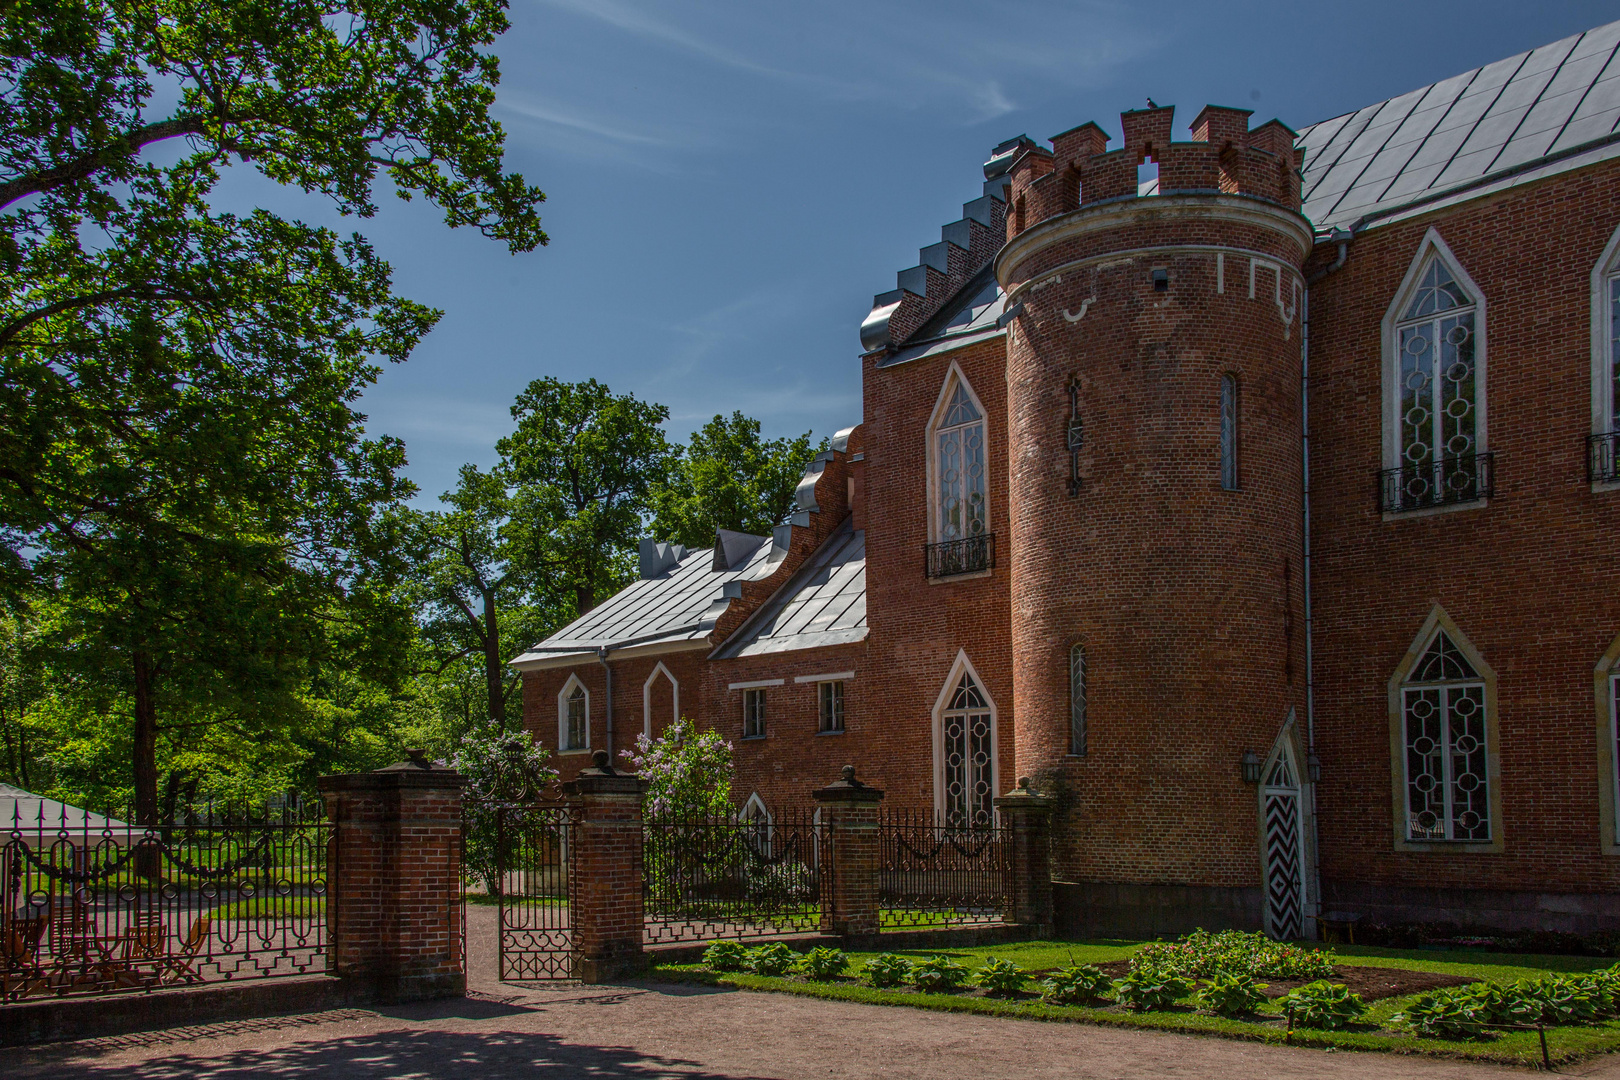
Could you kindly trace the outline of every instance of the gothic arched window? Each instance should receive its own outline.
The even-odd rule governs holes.
[[[935,456],[935,541],[941,543],[967,539],[985,533],[987,526],[987,503],[984,417],[963,380],[957,377],[933,431],[933,448]]]
[[[959,653],[935,708],[936,802],[941,823],[954,828],[988,828],[993,824],[996,775],[996,730],[995,707],[964,653]]]
[[[1406,839],[1413,841],[1490,841],[1491,833],[1486,683],[1483,677],[1442,628],[1437,631],[1405,679],[1401,691],[1406,809]]]
[[[1238,490],[1239,406],[1239,387],[1236,375],[1226,374],[1220,378],[1219,393],[1219,458],[1221,487],[1225,490]]]

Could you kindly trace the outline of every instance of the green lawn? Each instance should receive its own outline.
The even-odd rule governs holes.
[[[1290,1036],[1279,1006],[1271,1003],[1250,1020],[1235,1020],[1200,1014],[1184,1007],[1140,1014],[1118,1009],[1047,1005],[1033,998],[1002,1000],[966,994],[926,994],[908,990],[878,990],[851,978],[817,983],[797,976],[775,978],[744,974],[714,974],[699,965],[669,965],[653,968],[653,978],[862,1002],[1034,1019],[1180,1031],[1267,1042],[1347,1049],[1426,1054],[1527,1065],[1540,1065],[1540,1043],[1535,1031],[1503,1033],[1487,1040],[1467,1042],[1420,1038],[1383,1028],[1383,1023],[1412,999],[1402,996],[1371,1003],[1363,1023],[1348,1031],[1295,1030]],[[1449,952],[1409,951],[1358,946],[1335,946],[1340,964],[1438,972],[1501,983],[1556,972],[1595,970],[1615,962],[1604,958],[1487,953],[1464,950]],[[1038,941],[959,949],[893,950],[913,959],[944,954],[973,970],[995,956],[1032,971],[1077,964],[1100,964],[1128,958],[1142,942],[1111,940],[1074,942]],[[1620,1049],[1620,1021],[1597,1026],[1547,1029],[1548,1050],[1555,1064]],[[875,952],[850,953],[851,971],[857,971]]]

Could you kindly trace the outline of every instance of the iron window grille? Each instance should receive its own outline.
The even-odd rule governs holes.
[[[1592,483],[1620,481],[1620,469],[1617,469],[1617,451],[1620,451],[1620,431],[1611,431],[1606,433],[1592,435],[1587,438],[1587,449],[1588,481]]]
[[[979,572],[992,569],[994,565],[994,533],[984,533],[958,540],[924,545],[926,576],[931,579]]]
[[[1437,633],[1401,689],[1407,818],[1406,835],[1410,841],[1489,841],[1491,836],[1485,683],[1444,631]]]
[[[845,731],[845,685],[842,680],[818,683],[819,710],[818,733],[833,733]]]
[[[1494,496],[1494,452],[1484,452],[1443,458],[1430,462],[1384,470],[1379,473],[1378,507],[1381,512],[1400,512],[1480,501]]]
[[[743,691],[743,738],[763,738],[766,733],[766,697],[764,689],[748,689]]]
[[[992,714],[983,690],[967,672],[963,672],[941,717],[941,736],[943,756],[943,824],[954,829],[988,828],[994,825],[993,786],[994,752]]]

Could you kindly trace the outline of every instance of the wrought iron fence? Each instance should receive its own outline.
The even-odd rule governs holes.
[[[209,806],[150,829],[84,812],[24,820],[14,804],[0,853],[0,1003],[38,996],[153,990],[217,980],[324,972],[327,964],[326,899],[333,830],[318,802],[249,811]]]
[[[1010,830],[995,826],[948,826],[936,824],[931,813],[884,812],[879,823],[879,901],[881,930],[898,930],[973,924],[996,924],[1006,921],[1011,911],[1013,883],[1009,852]]]
[[[572,916],[577,825],[576,812],[563,803],[504,805],[495,808],[499,888],[498,978],[504,981],[541,981],[573,978],[576,943]]]
[[[1380,512],[1398,512],[1478,501],[1494,495],[1494,453],[1481,453],[1440,458],[1432,462],[1384,470],[1379,473],[1378,505]]]
[[[994,567],[994,533],[985,533],[962,539],[940,543],[924,545],[926,577],[939,578],[988,570]]]
[[[645,819],[643,831],[645,942],[656,943],[793,934],[817,931],[822,925],[822,897],[829,896],[832,861],[828,836],[812,811],[782,810],[770,818],[740,819],[727,815]]]
[[[1620,481],[1620,468],[1617,468],[1617,459],[1620,455],[1620,430],[1606,433],[1587,436],[1587,445],[1588,481],[1592,483]]]

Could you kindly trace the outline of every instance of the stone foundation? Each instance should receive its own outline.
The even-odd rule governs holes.
[[[1179,936],[1199,928],[1215,931],[1225,929],[1260,930],[1262,926],[1262,891],[1259,887],[1229,888],[1185,885],[1160,885],[1090,882],[1053,882],[1057,936],[1061,938],[1119,937],[1136,939]]]

